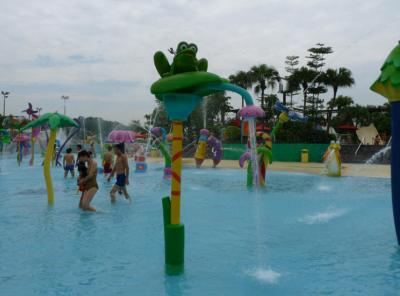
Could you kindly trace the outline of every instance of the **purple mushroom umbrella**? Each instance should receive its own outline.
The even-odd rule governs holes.
[[[114,130],[108,135],[107,140],[108,142],[113,143],[133,143],[135,140],[135,134],[133,131],[121,130]]]

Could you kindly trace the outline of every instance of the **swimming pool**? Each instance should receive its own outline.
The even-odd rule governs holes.
[[[185,272],[180,276],[167,276],[164,271],[164,254],[161,198],[169,194],[169,183],[162,180],[162,165],[150,164],[147,174],[132,174],[130,190],[134,198],[132,205],[120,198],[115,205],[110,204],[107,192],[111,186],[100,177],[100,190],[92,203],[100,212],[95,214],[81,212],[77,207],[79,197],[76,193],[76,181],[71,179],[64,181],[62,169],[53,169],[56,199],[54,208],[48,207],[41,166],[28,167],[27,162],[18,168],[14,157],[0,159],[0,238],[0,295],[322,295],[397,295],[400,288],[400,252],[397,246],[392,218],[389,179],[354,177],[330,178],[314,175],[268,172],[268,189],[257,192],[246,191],[246,170],[185,168],[183,173],[182,220],[186,228]]]

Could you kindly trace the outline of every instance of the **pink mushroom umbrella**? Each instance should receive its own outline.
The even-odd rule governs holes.
[[[21,133],[17,135],[13,138],[13,142],[18,142],[22,143],[24,142],[28,142],[30,141],[30,137],[27,134]]]
[[[107,140],[108,142],[113,143],[133,143],[135,140],[135,134],[133,131],[121,130],[114,130],[108,135]]]

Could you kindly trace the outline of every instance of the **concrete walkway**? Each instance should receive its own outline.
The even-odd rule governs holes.
[[[342,164],[342,176],[362,176],[369,177],[386,178],[390,178],[390,165],[376,165],[354,164],[349,164],[345,163],[347,164]],[[323,170],[325,166],[321,163],[310,163],[288,162],[273,162],[269,169],[273,171],[302,172],[300,173],[320,174]],[[218,167],[225,168],[231,168],[240,169],[238,161],[228,160],[222,160]],[[184,158],[182,163],[186,166],[195,166],[195,162],[193,158]],[[148,158],[148,162],[159,163],[163,163],[163,158]],[[208,159],[204,161],[202,167],[212,167],[212,161]]]

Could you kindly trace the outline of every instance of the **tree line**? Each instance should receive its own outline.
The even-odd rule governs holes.
[[[390,134],[390,106],[386,104],[379,106],[362,106],[354,102],[353,98],[342,94],[343,89],[353,87],[355,83],[351,70],[345,67],[331,68],[326,65],[327,57],[334,52],[332,48],[322,43],[318,43],[306,51],[304,64],[301,64],[299,55],[293,55],[287,56],[284,62],[285,66],[285,73],[281,73],[273,66],[265,63],[251,66],[248,70],[240,70],[229,76],[230,82],[255,93],[261,108],[267,113],[263,121],[267,126],[272,127],[278,118],[274,106],[279,99],[284,104],[308,117],[308,124],[288,124],[286,128],[299,129],[300,125],[305,129],[317,129],[324,130],[326,134],[330,127],[338,128],[342,125],[367,125],[373,122],[380,133]],[[236,110],[231,106],[231,99],[224,91],[209,96],[204,103],[197,107],[189,117],[185,125],[189,139],[198,134],[199,130],[205,126],[218,134],[227,127],[229,119],[234,119]],[[149,127],[157,113],[156,124],[170,129],[170,123],[162,103],[157,102],[157,107],[152,113],[145,116],[145,125]],[[328,141],[330,137],[321,133],[317,137],[315,132],[304,133],[313,135],[314,139],[303,139],[312,142],[316,139]],[[282,137],[277,137],[284,141]]]

